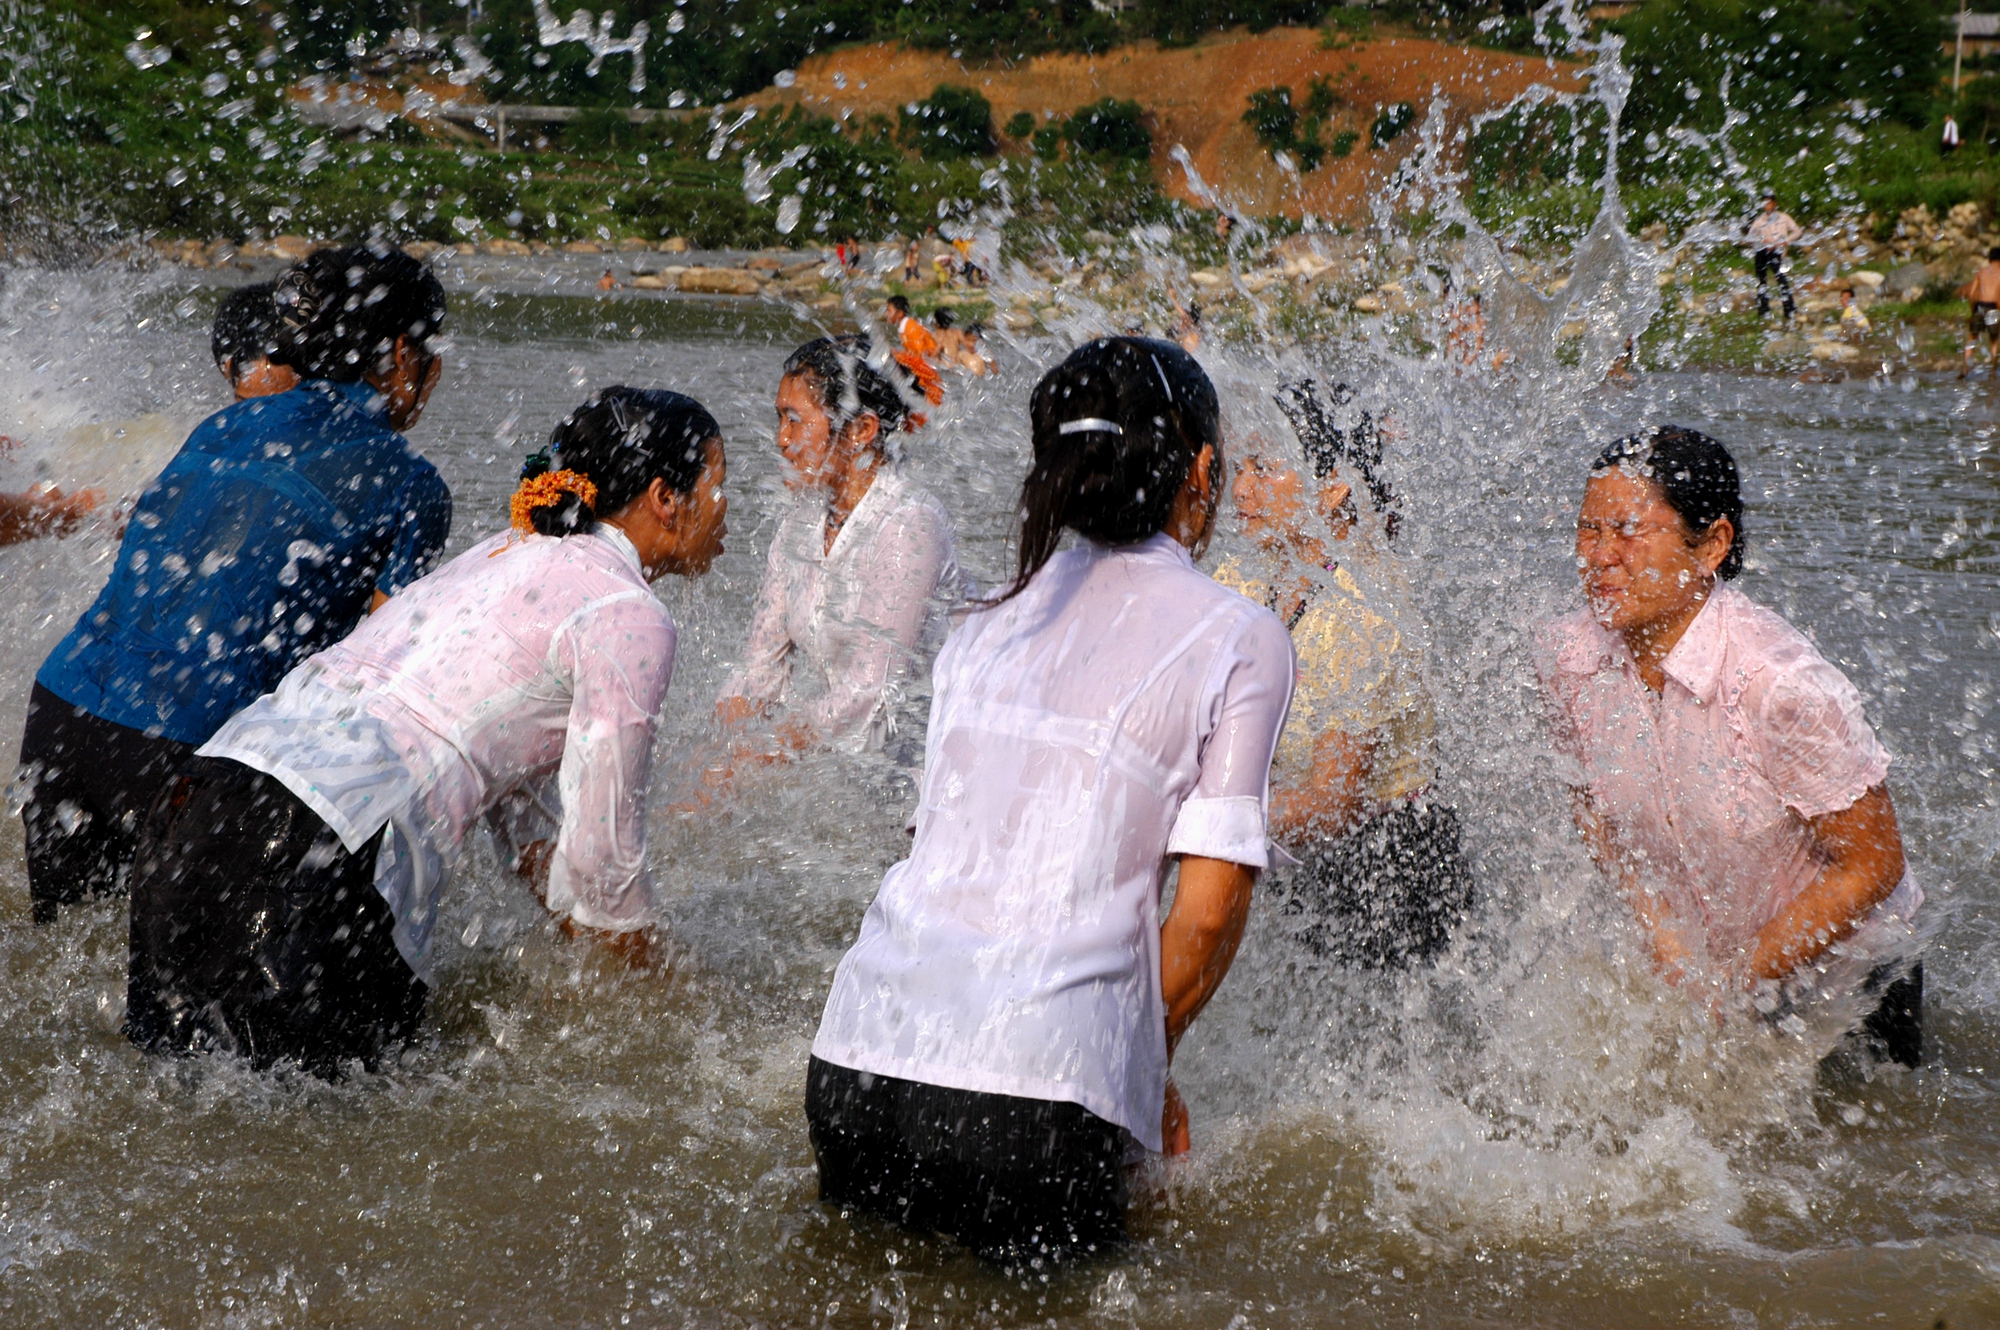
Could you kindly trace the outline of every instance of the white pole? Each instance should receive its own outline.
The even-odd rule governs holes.
[[[1953,87],[1955,100],[1959,94],[1967,0],[1961,0],[1961,7],[1959,11],[1955,46]]]

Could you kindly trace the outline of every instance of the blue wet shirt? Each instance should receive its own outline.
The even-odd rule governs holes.
[[[237,402],[203,421],[136,504],[107,586],[40,668],[36,681],[71,705],[116,724],[191,744],[201,744],[232,714],[272,689],[296,663],[346,636],[366,614],[376,588],[389,595],[426,572],[445,546],[453,513],[450,493],[439,473],[388,424],[385,400],[369,385],[310,381],[286,393]]]

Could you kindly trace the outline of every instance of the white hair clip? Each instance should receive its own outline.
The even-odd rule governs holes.
[[[1066,435],[1099,431],[1122,435],[1124,431],[1118,423],[1106,419],[1091,417],[1062,422],[1058,427],[1058,435]]]

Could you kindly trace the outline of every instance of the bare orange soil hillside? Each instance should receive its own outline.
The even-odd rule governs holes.
[[[748,100],[767,105],[797,102],[822,114],[889,115],[947,82],[976,88],[992,103],[996,130],[1018,111],[1031,111],[1039,121],[1108,96],[1137,101],[1145,110],[1153,136],[1155,171],[1169,190],[1194,202],[1185,174],[1168,155],[1177,144],[1185,146],[1200,173],[1233,206],[1253,213],[1352,219],[1363,213],[1368,195],[1414,146],[1434,90],[1444,93],[1454,122],[1495,109],[1539,83],[1564,92],[1580,87],[1578,66],[1407,37],[1384,37],[1334,49],[1322,48],[1319,30],[1278,29],[1255,35],[1240,31],[1219,35],[1191,47],[1163,49],[1150,41],[1093,56],[1045,55],[1015,65],[969,64],[943,53],[879,44],[842,49],[808,58],[789,89],[769,89]],[[1328,131],[1350,130],[1360,136],[1352,153],[1295,179],[1275,163],[1242,120],[1251,92],[1278,84],[1291,87],[1295,104],[1302,104],[1312,77],[1326,76],[1339,97]],[[1368,130],[1381,107],[1411,102],[1419,122],[1377,152],[1368,149]]]

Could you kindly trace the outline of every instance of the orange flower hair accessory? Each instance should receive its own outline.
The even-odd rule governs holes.
[[[524,533],[533,533],[532,514],[538,509],[552,506],[559,503],[564,493],[575,494],[587,508],[595,504],[598,492],[597,486],[585,476],[572,470],[563,469],[545,472],[523,480],[510,500],[511,527]]]

